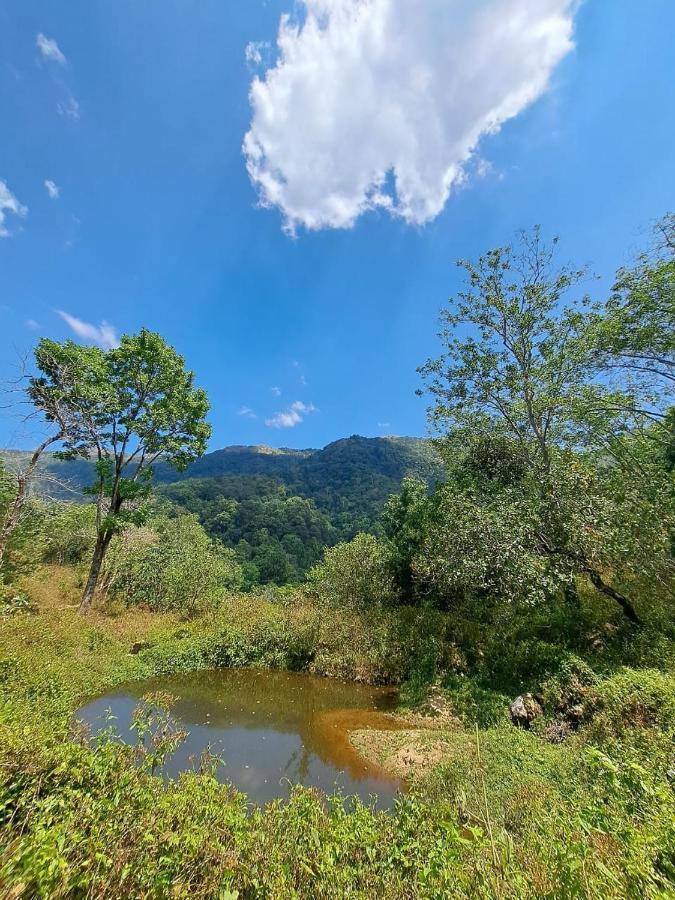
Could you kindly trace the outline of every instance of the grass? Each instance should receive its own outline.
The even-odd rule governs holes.
[[[640,652],[627,644],[633,669],[618,668],[622,634],[586,653],[581,628],[566,649],[538,634],[538,622],[509,641],[499,660],[488,628],[478,639],[481,655],[470,658],[476,639],[462,643],[460,620],[406,609],[395,615],[346,616],[315,609],[304,600],[233,597],[218,611],[187,623],[172,615],[125,609],[94,610],[85,621],[77,614],[78,573],[70,568],[51,567],[34,574],[23,586],[34,608],[0,620],[0,896],[16,898],[235,898],[527,898],[531,897],[664,898],[675,894],[675,800],[670,780],[675,722],[675,689],[669,673],[639,666]],[[317,673],[373,681],[408,679],[411,699],[422,683],[420,669],[444,685],[442,692],[462,722],[363,739],[362,747],[383,762],[410,754],[410,746],[427,759],[411,791],[390,814],[377,813],[355,800],[346,805],[298,787],[288,800],[250,811],[245,797],[206,773],[187,773],[166,786],[145,765],[133,766],[128,749],[104,742],[94,751],[70,731],[70,715],[84,699],[124,681],[184,669],[248,664],[309,670]],[[549,718],[564,715],[558,708],[582,689],[586,718],[560,745],[510,726],[504,712],[515,685],[534,688],[543,685]],[[431,629],[440,657],[419,656],[425,632]],[[659,631],[663,659],[672,659],[671,640]],[[581,653],[592,662],[597,678],[575,661]],[[512,679],[501,692],[500,671]],[[646,664],[653,667],[654,653],[645,651]],[[148,645],[131,656],[133,643]]]

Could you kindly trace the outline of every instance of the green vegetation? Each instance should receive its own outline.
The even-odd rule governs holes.
[[[182,475],[160,461],[153,473],[158,495],[170,501],[177,509],[195,513],[210,536],[236,551],[245,574],[245,587],[271,583],[280,585],[301,582],[306,572],[321,559],[323,548],[353,537],[360,531],[378,532],[380,515],[389,496],[399,490],[403,477],[414,474],[434,482],[442,477],[442,465],[429,440],[393,437],[371,439],[354,436],[335,442],[320,451],[273,450],[266,447],[231,447],[205,455],[191,463]],[[33,481],[35,493],[72,501],[95,477],[94,464],[82,459],[63,461],[50,452],[42,454]],[[4,454],[8,467],[25,466],[27,454],[12,452]]]
[[[675,894],[675,617],[673,609],[675,523],[672,386],[675,371],[673,220],[665,219],[653,247],[621,272],[606,304],[575,299],[578,272],[560,269],[538,232],[466,266],[467,286],[442,315],[442,355],[423,366],[443,478],[433,462],[423,480],[410,457],[429,444],[338,442],[320,452],[221,451],[151,497],[149,479],[111,526],[96,601],[86,618],[76,608],[102,528],[96,505],[41,502],[5,470],[0,471],[0,515],[5,529],[0,628],[0,890],[9,897],[108,897],[665,898]],[[209,757],[168,785],[152,773],[181,737],[167,719],[168,697],[150,697],[136,717],[137,748],[121,746],[110,735],[92,747],[70,722],[81,701],[126,680],[213,667],[251,665],[400,686],[410,727],[400,731],[359,732],[352,738],[361,753],[409,778],[410,790],[389,814],[296,787],[289,800],[250,810],[243,795],[216,780]],[[173,451],[199,452],[202,402],[199,398],[190,440]],[[115,498],[111,479],[99,466],[98,497]],[[99,352],[78,356],[78,366],[101,366]],[[67,384],[86,399],[90,377]],[[236,471],[198,470],[231,459]],[[112,452],[120,472],[128,456]],[[258,582],[300,582],[284,588]],[[382,476],[372,475],[380,451]]]

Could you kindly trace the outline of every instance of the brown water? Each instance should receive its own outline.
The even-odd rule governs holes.
[[[184,743],[165,761],[162,771],[169,778],[193,767],[207,746],[225,761],[217,770],[217,778],[247,793],[252,802],[261,804],[287,795],[292,785],[300,783],[330,794],[336,791],[368,801],[374,796],[377,808],[388,808],[403,785],[357,755],[349,740],[349,731],[364,728],[390,729],[397,726],[384,713],[396,706],[396,693],[391,689],[354,684],[295,673],[224,669],[177,675],[132,683],[82,706],[76,717],[90,726],[93,735],[111,723],[104,720],[109,709],[116,718],[113,724],[124,740],[136,742],[129,728],[133,711],[143,696],[161,690],[176,697],[171,716],[189,733]]]

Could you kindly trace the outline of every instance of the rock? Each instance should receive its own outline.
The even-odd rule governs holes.
[[[139,641],[134,643],[133,643],[129,651],[129,655],[135,655],[144,650],[149,648],[150,644],[145,641]]]
[[[568,708],[567,713],[567,718],[573,727],[578,727],[583,720],[585,715],[585,708],[583,704],[575,704]]]
[[[517,697],[511,705],[510,710],[511,718],[514,725],[524,728],[529,728],[532,721],[542,715],[543,711],[540,705],[530,692]]]

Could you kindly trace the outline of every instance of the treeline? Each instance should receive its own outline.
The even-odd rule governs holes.
[[[333,443],[320,451],[258,453],[236,448],[211,454],[194,464],[180,481],[158,485],[157,493],[178,507],[196,514],[209,535],[235,549],[244,568],[247,585],[274,583],[279,585],[301,582],[309,569],[320,559],[325,547],[350,539],[360,532],[378,533],[381,529],[380,519],[386,502],[392,494],[398,492],[405,476],[415,474],[435,483],[442,478],[443,464],[429,441],[393,437],[374,439],[353,436]],[[195,472],[213,471],[235,468],[236,474],[195,477]],[[265,469],[269,474],[249,474],[259,468]]]
[[[98,585],[118,587],[132,575],[108,579],[108,551],[155,560],[171,534],[180,535],[190,553],[199,546],[226,566],[218,577],[222,589],[301,581],[311,569],[310,584],[346,605],[366,602],[431,604],[443,610],[469,602],[484,610],[501,603],[533,605],[558,599],[574,605],[581,581],[618,606],[633,624],[641,622],[636,594],[669,592],[672,577],[675,344],[675,220],[667,216],[657,227],[653,244],[635,261],[618,272],[610,295],[601,302],[578,296],[586,272],[556,265],[556,245],[545,243],[537,230],[472,262],[463,262],[467,286],[441,311],[441,355],[422,366],[435,448],[416,440],[347,438],[319,452],[260,453],[260,468],[279,467],[277,473],[185,479],[159,488],[159,500],[151,501],[153,464],[185,473],[206,450],[208,401],[179,356],[158,336],[144,330],[110,351],[42,340],[35,353],[36,373],[28,382],[27,395],[52,431],[17,477],[2,474],[0,561],[4,582],[11,581],[44,521],[55,535],[63,521],[71,524],[75,543],[84,542],[85,518],[93,538],[82,606],[87,608]],[[42,508],[28,491],[42,452],[57,443],[62,460],[96,459],[92,509]],[[212,468],[231,456],[241,471],[247,452],[213,454]],[[432,477],[399,483],[404,472],[426,467]],[[150,596],[135,587],[128,597]],[[316,568],[326,546],[326,563]]]
[[[179,510],[195,513],[209,535],[236,550],[245,572],[245,585],[300,583],[309,568],[319,560],[324,547],[349,539],[359,532],[378,532],[380,515],[389,496],[399,490],[404,476],[416,474],[435,483],[443,477],[442,463],[428,440],[396,437],[370,438],[355,436],[331,443],[322,450],[275,450],[263,447],[228,447],[196,459],[180,474],[162,461],[153,468],[153,489],[158,496],[169,500]],[[95,463],[86,459],[62,460],[47,452],[41,457],[32,481],[34,495],[69,501],[83,500],[82,491],[95,479]],[[30,453],[5,453],[8,468],[19,471],[30,458]]]
[[[597,303],[574,295],[586,272],[555,266],[555,244],[544,243],[539,232],[522,235],[517,245],[495,249],[475,263],[465,262],[466,288],[442,311],[442,354],[420,368],[431,402],[430,421],[437,434],[436,446],[446,465],[447,479],[431,491],[424,481],[410,479],[386,507],[380,539],[363,536],[327,551],[325,564],[310,574],[317,593],[343,606],[417,603],[443,610],[462,608],[477,621],[496,621],[504,607],[535,608],[543,604],[563,603],[574,613],[581,586],[590,586],[634,626],[642,624],[641,605],[656,605],[667,619],[672,612],[675,524],[675,484],[673,476],[675,429],[675,218],[669,217],[657,225],[655,243],[630,266],[620,270],[608,300]]]

